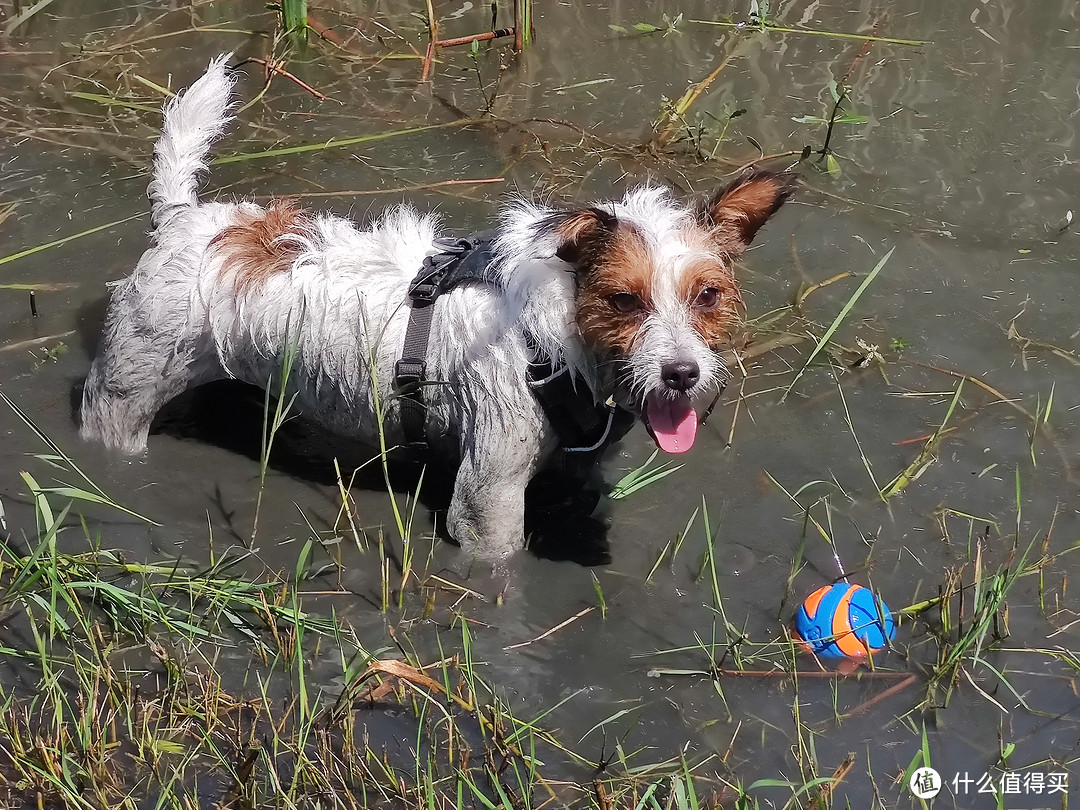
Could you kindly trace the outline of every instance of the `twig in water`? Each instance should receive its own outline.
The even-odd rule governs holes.
[[[293,198],[326,197],[348,197],[373,196],[387,194],[395,194],[459,186],[469,186],[501,183],[505,182],[504,176],[478,179],[458,179],[439,181],[430,183],[384,189],[346,190],[326,192],[305,192],[288,195]]]
[[[810,295],[819,290],[852,275],[851,271],[847,271],[835,275],[825,280],[809,286],[801,286],[796,295],[792,305],[796,312],[801,313],[804,308],[803,306],[806,300]]]
[[[882,21],[878,20],[872,28],[871,35],[865,40],[843,76],[840,80],[839,84],[844,85],[853,73],[859,64],[868,54],[875,41],[881,27]]]
[[[668,122],[666,126],[656,137],[655,142],[658,146],[664,146],[669,142],[677,128],[682,121],[684,115],[692,105],[709,87],[735,57],[741,55],[740,43],[737,39],[736,46],[732,50],[710,74],[699,82],[691,86],[675,104],[668,115]]]
[[[210,162],[214,165],[222,165],[231,163],[304,153],[332,148],[338,148],[373,142],[424,132],[461,127],[481,123],[475,119],[463,119],[444,123],[425,125],[341,139],[331,139],[318,143],[301,144],[296,146],[275,148],[256,152],[235,154],[217,158]],[[11,261],[11,256],[0,261]]]
[[[307,20],[307,27],[311,30],[318,36],[339,48],[345,49],[347,44],[329,25],[314,17],[309,12]]]
[[[431,67],[436,49],[442,47],[452,47],[482,42],[515,35],[515,28],[502,28],[476,34],[453,38],[445,40],[433,40],[429,42],[424,59],[421,77],[421,82],[427,81],[430,77]]]
[[[874,706],[895,694],[907,688],[917,681],[917,675],[911,672],[905,679],[883,691],[881,693],[859,705],[843,716],[847,719],[867,711]]]
[[[272,63],[257,57],[250,57],[234,65],[234,69],[239,67],[248,63],[256,63],[263,66],[267,74],[268,82],[271,74],[277,74],[289,79],[308,92],[321,100],[328,100],[329,97],[309,85],[288,71],[284,70],[285,59],[276,63]]]
[[[841,32],[824,31],[809,29],[784,27],[768,24],[757,30],[762,30],[770,32],[820,36],[843,39],[861,40],[911,46],[921,46],[933,43],[927,41],[902,39]],[[734,28],[740,28],[742,23],[731,22],[719,20],[712,20],[690,19],[688,23]]]
[[[0,352],[7,352],[20,350],[37,346],[55,340],[59,340],[75,334],[76,330],[69,330],[69,331],[4,345],[0,347]]]
[[[514,46],[516,52],[520,53],[526,46],[530,45],[534,36],[532,13],[532,0],[514,0],[514,26],[513,30],[515,39]]]
[[[915,677],[909,673],[895,672],[878,670],[853,673],[846,673],[830,670],[790,671],[782,669],[760,670],[716,669],[711,671],[699,670],[668,670],[661,668],[652,668],[647,674],[651,677],[659,677],[663,675],[682,675],[762,678],[789,678],[793,676],[800,678],[815,678],[844,679],[854,677],[858,679],[890,680]]]
[[[825,779],[817,795],[804,805],[805,810],[817,810],[831,806],[830,797],[836,787],[840,784],[855,765],[856,757],[853,752],[849,752],[841,763],[835,770],[831,778]]]
[[[738,173],[753,166],[773,160],[802,154],[804,150],[786,150],[779,152],[760,156],[750,161],[744,163],[734,168],[733,173]]]
[[[842,103],[848,95],[849,88],[838,84],[839,91],[828,121],[826,134],[823,145],[817,153],[823,157],[827,156],[829,152],[829,147],[838,114]]]
[[[548,637],[591,612],[595,610],[596,606],[591,606],[586,608],[536,637],[530,640],[503,647],[507,651],[523,647],[544,639]]]
[[[495,29],[491,31],[439,41],[434,44],[438,47],[450,47],[470,44],[472,42],[482,42],[504,37],[512,36],[514,33],[514,28],[505,28],[501,29]]]
[[[725,351],[723,355],[723,361],[726,367],[730,368],[741,367],[743,361],[784,347],[798,344],[809,338],[804,336],[791,334],[782,334],[768,340],[750,344],[738,350]],[[699,423],[703,425],[712,413],[719,401],[723,392],[718,392],[703,413]]]
[[[1034,421],[1036,417],[1013,398],[1008,397],[992,386],[981,379],[966,373],[910,359],[909,364],[967,381],[981,388],[1001,402],[1012,407],[1030,420]]]
[[[429,31],[429,40],[424,57],[420,82],[423,83],[429,79],[437,41],[438,41],[438,21],[435,14],[432,0],[426,0],[426,5],[427,19]]]
[[[3,33],[7,35],[11,34],[14,30],[53,2],[53,0],[39,0],[24,11],[13,18],[4,26]],[[18,9],[18,3],[15,8]]]

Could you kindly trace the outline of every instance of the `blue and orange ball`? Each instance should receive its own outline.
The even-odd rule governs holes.
[[[865,587],[840,582],[819,589],[807,597],[794,618],[794,636],[804,650],[825,659],[846,659],[862,661],[885,648],[895,635],[896,624],[884,602]]]

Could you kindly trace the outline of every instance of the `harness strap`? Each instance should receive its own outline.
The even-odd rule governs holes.
[[[394,385],[400,401],[401,424],[406,445],[412,449],[426,448],[426,407],[423,390],[428,384],[426,359],[435,304],[439,296],[461,283],[479,281],[497,284],[496,278],[490,273],[492,231],[460,239],[439,239],[434,243],[439,252],[427,256],[409,288],[410,310],[401,358],[395,364]],[[596,405],[585,381],[572,375],[566,365],[558,366],[526,335],[529,349],[534,358],[527,370],[527,382],[558,438],[560,449],[573,456],[575,466],[586,469],[607,442],[624,434],[632,421],[632,415],[611,403]]]
[[[440,251],[424,258],[422,267],[409,288],[410,314],[406,329],[402,357],[395,363],[394,385],[400,399],[402,428],[407,446],[425,446],[426,407],[422,390],[426,382],[426,359],[435,302],[441,294],[466,281],[489,281],[490,245],[493,240],[492,233],[486,232],[462,239],[436,239],[434,244]]]
[[[424,429],[426,418],[426,407],[424,403],[422,387],[426,376],[426,356],[434,303],[434,299],[426,303],[413,301],[408,322],[402,356],[395,364],[395,387],[400,397],[401,421],[406,443],[410,445],[422,444],[424,440]]]
[[[597,407],[592,401],[587,390],[583,391],[577,386],[585,386],[584,380],[576,380],[565,365],[555,370],[549,360],[531,363],[527,374],[529,386],[559,438],[560,448],[567,452],[586,452],[600,448],[609,432],[614,405],[608,408]],[[604,433],[596,440],[602,428]]]

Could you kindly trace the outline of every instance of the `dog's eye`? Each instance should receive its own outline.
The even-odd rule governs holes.
[[[610,296],[609,300],[614,309],[623,314],[629,314],[639,311],[642,307],[642,300],[637,296],[630,293],[617,293]]]
[[[695,301],[695,305],[703,308],[710,309],[716,306],[720,299],[720,291],[714,287],[706,287],[700,291]]]

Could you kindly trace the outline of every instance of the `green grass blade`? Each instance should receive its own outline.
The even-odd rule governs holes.
[[[824,31],[809,29],[783,27],[769,24],[764,26],[761,30],[779,33],[798,34],[843,39],[911,46],[914,47],[927,45],[932,43],[928,41],[912,40],[852,33]],[[718,20],[712,20],[690,19],[689,23],[736,28],[740,23]]]
[[[53,2],[53,0],[39,0],[9,21],[4,27],[4,34],[8,35],[21,25]],[[16,9],[18,8],[18,4],[16,4]]]
[[[647,486],[648,486],[681,469],[684,465],[676,465],[672,466],[671,462],[666,462],[656,467],[650,467],[659,451],[655,449],[648,459],[639,467],[631,471],[617,482],[609,494],[609,498],[613,500],[620,500]]]
[[[919,478],[936,458],[937,449],[941,439],[958,403],[963,387],[964,380],[961,379],[955,391],[943,421],[928,440],[916,458],[907,467],[879,492],[881,499],[886,500],[901,492],[911,483]]]
[[[477,123],[476,119],[464,119],[446,123],[421,126],[343,139],[329,139],[325,142],[314,144],[304,144],[291,147],[283,147],[256,152],[232,155],[218,158],[211,162],[215,165],[222,165],[232,163],[320,151],[333,148],[340,148],[365,143],[371,143],[412,134],[460,127]]]
[[[63,245],[67,243],[98,232],[103,231],[145,216],[147,212],[144,212],[88,229],[81,232],[11,254],[7,256],[0,257],[0,265],[15,261],[45,250]]]
[[[820,339],[802,367],[785,391],[781,400],[782,402],[815,358],[825,346],[867,288],[874,280],[893,254],[896,247],[892,247],[876,265],[845,304],[832,323]]]

